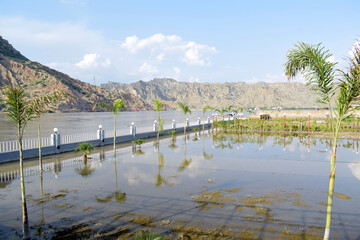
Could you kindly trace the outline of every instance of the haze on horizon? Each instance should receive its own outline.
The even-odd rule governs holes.
[[[98,85],[109,81],[127,83],[164,77],[173,78],[179,81],[198,82],[229,82],[240,81],[248,83],[265,82],[283,82],[287,80],[283,73],[286,52],[299,41],[316,44],[321,42],[335,56],[332,60],[340,63],[339,67],[345,67],[347,59],[354,43],[359,37],[357,18],[360,2],[355,0],[331,1],[322,0],[270,1],[263,0],[251,1],[181,1],[177,2],[136,0],[130,1],[61,0],[53,1],[18,1],[4,0],[0,9],[0,35],[7,40],[27,58],[39,62],[83,81]]]

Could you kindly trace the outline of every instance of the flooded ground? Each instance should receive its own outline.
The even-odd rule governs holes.
[[[96,149],[88,161],[84,162],[80,153],[71,153],[49,156],[44,159],[45,171],[42,177],[37,170],[37,161],[27,161],[25,165],[26,175],[25,179],[28,211],[32,238],[39,239],[79,238],[130,239],[138,229],[148,229],[173,239],[322,239],[325,221],[330,162],[330,140],[313,138],[304,135],[296,136],[283,135],[273,136],[253,134],[212,135],[210,131],[199,134],[189,133],[186,145],[182,134],[178,135],[174,141],[170,138],[162,138],[158,149],[151,139],[135,150],[131,144],[119,145],[115,156],[110,146]],[[360,224],[358,220],[360,213],[360,164],[358,152],[359,147],[358,142],[351,140],[340,140],[339,146],[331,233],[332,239],[358,239],[360,235]],[[22,218],[20,192],[20,183],[17,173],[18,163],[0,165],[0,239],[19,239],[22,235]]]

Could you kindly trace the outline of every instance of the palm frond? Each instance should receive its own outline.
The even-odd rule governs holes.
[[[112,111],[114,114],[118,114],[120,111],[121,110],[125,107],[125,104],[123,100],[122,99],[118,99],[114,101]]]
[[[161,100],[162,99],[156,99],[154,100],[155,110],[159,113],[162,109],[162,105],[163,107]]]
[[[332,55],[319,44],[315,45],[307,44],[300,42],[295,48],[290,50],[287,56],[287,61],[285,65],[285,74],[292,78],[299,74],[301,74],[306,78],[307,84],[311,86],[311,90],[312,89],[319,93],[320,97],[319,97],[318,101],[322,103],[326,103],[330,101],[331,97],[334,95],[338,85],[335,79],[338,71],[335,67],[337,63],[330,62]]]
[[[206,111],[210,110],[214,110],[213,109],[211,106],[207,105],[204,107],[203,108],[203,115]]]

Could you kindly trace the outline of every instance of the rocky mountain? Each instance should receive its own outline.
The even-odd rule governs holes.
[[[151,109],[150,105],[146,103],[138,97],[124,91],[120,92],[108,91],[99,87],[74,79],[67,75],[36,62],[31,61],[24,56],[5,40],[0,35],[0,100],[2,89],[7,85],[22,85],[24,88],[29,98],[39,96],[45,93],[49,93],[61,89],[69,92],[75,97],[62,100],[54,106],[54,111],[64,111],[68,112],[79,111],[92,111],[93,104],[97,102],[105,102],[110,103],[114,100],[119,98],[123,99],[127,110],[144,110]],[[0,101],[0,110],[4,107]]]
[[[110,91],[119,92],[129,92],[151,104],[157,98],[163,99],[168,109],[177,109],[176,102],[180,101],[188,105],[193,109],[200,109],[206,105],[220,108],[229,106],[230,105],[238,107],[274,107],[281,106],[285,108],[312,108],[315,106],[322,107],[324,106],[316,102],[317,96],[309,87],[304,84],[295,82],[291,83],[284,82],[274,83],[265,83],[247,84],[243,82],[219,83],[199,83],[179,82],[173,79],[167,78],[157,78],[147,82],[140,81],[130,84],[125,84],[110,82],[106,84],[101,84],[101,87]]]

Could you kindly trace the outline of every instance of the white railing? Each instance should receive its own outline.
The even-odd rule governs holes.
[[[89,133],[85,133],[65,135],[60,134],[61,139],[60,140],[60,145],[62,144],[77,143],[81,142],[94,140],[98,139],[96,131]],[[0,142],[0,153],[8,152],[17,151],[19,150],[17,140],[9,141]],[[22,141],[23,145],[23,149],[33,149],[38,148],[38,138],[32,139],[25,139]],[[44,137],[40,139],[42,147],[53,146],[51,137]],[[116,135],[118,136],[125,135],[129,135],[129,128],[127,129],[117,129]],[[137,133],[148,132],[153,131],[153,128],[149,126],[150,127],[144,127],[138,128]],[[113,130],[104,131],[106,132],[104,138],[113,138],[114,134]],[[184,123],[177,123],[177,128],[184,127]],[[190,122],[189,126],[198,125],[198,122]],[[171,129],[171,125],[169,124],[164,126],[164,129]]]
[[[97,134],[95,133],[84,133],[80,134],[76,134],[66,135],[61,135],[61,144],[65,144],[79,142],[94,140],[98,139],[97,138]]]
[[[69,160],[64,160],[58,163],[54,162],[48,163],[43,164],[43,170],[46,172],[55,172],[56,174],[56,168],[61,169],[66,167],[78,165],[82,164],[83,160],[83,157],[76,157],[78,158],[67,159]],[[17,169],[5,172],[0,172],[0,182],[7,182],[16,179],[20,178],[20,170],[18,169]],[[39,173],[39,166],[37,165],[36,165],[28,167],[24,167],[23,171],[25,177],[35,175]],[[59,168],[58,165],[62,166]]]
[[[0,142],[0,152],[5,152],[18,151],[19,149],[18,143],[17,140],[12,140],[14,141],[10,141]],[[37,138],[33,138],[35,139],[23,139],[22,141],[23,149],[30,149],[37,148],[39,147]],[[52,146],[51,145],[50,137],[43,137],[45,138],[40,138],[40,142],[42,147]]]

